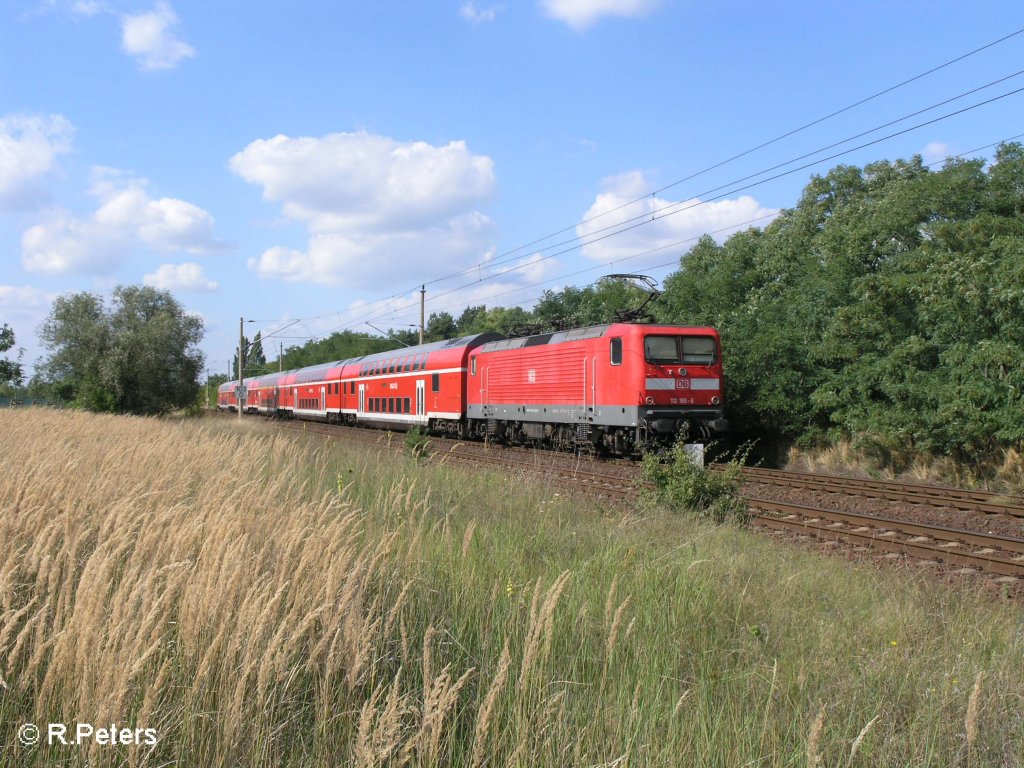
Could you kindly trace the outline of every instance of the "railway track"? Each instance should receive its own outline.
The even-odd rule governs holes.
[[[1019,538],[860,513],[785,502],[744,494],[755,526],[824,540],[842,542],[869,550],[909,556],[950,566],[958,566],[1009,580],[1024,579],[1024,538]],[[633,498],[643,484],[634,472],[624,472],[622,465],[610,465],[553,452],[530,449],[496,449],[481,443],[434,441],[433,459],[492,467],[547,479],[592,497],[621,502]],[[745,467],[744,478],[751,483],[881,499],[913,504],[923,504],[1024,518],[1024,501],[1019,497],[1002,497],[991,493],[928,485],[867,480]],[[404,435],[314,422],[281,422],[283,427],[378,446],[400,446]]]
[[[1024,578],[1024,539],[914,522],[892,518],[848,512],[751,497],[745,497],[749,507],[755,514],[755,524],[766,528],[810,535],[820,539],[845,542],[886,552],[903,554],[947,564],[954,564],[1002,576]]]
[[[1011,496],[1002,496],[994,493],[961,489],[951,487],[889,481],[880,481],[757,468],[743,468],[744,477],[750,482],[820,491],[831,493],[852,494],[874,498],[915,503],[1024,518],[1024,498]]]

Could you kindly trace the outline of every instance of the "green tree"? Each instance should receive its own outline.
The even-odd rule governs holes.
[[[266,362],[267,363],[262,344],[261,332],[258,331],[245,356],[245,363],[244,376],[255,376],[267,372]]]
[[[487,309],[485,305],[480,305],[476,306],[467,306],[456,321],[457,334],[461,336],[482,332],[485,328],[487,313]]]
[[[19,350],[18,359],[13,361],[6,358],[0,358],[0,384],[20,386],[23,382],[23,371],[20,358],[23,351]],[[16,342],[14,331],[5,323],[0,329],[0,353],[4,353],[13,348]]]
[[[661,321],[713,325],[722,333],[728,414],[738,436],[782,443],[851,438],[889,462],[918,453],[942,453],[975,463],[1024,438],[1024,368],[1018,364],[1024,353],[1024,152],[1019,145],[1005,145],[987,169],[981,160],[951,161],[939,171],[928,170],[918,158],[872,163],[862,168],[839,166],[809,181],[794,209],[784,211],[767,228],[737,233],[720,245],[705,237],[682,258],[679,271],[668,278],[658,313]]]
[[[439,313],[431,313],[428,319],[425,330],[425,341],[429,342],[449,339],[457,337],[459,332],[454,319],[448,312],[441,312]]]
[[[170,293],[149,287],[119,286],[114,291],[109,311],[100,296],[86,292],[58,298],[42,327],[41,337],[50,354],[41,367],[43,379],[57,395],[87,409],[124,413],[157,414],[192,405],[196,399],[203,358],[197,347],[202,337],[202,320],[186,312]]]

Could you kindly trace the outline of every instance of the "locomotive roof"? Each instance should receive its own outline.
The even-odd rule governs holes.
[[[525,337],[495,341],[485,344],[481,347],[481,351],[488,352],[559,343],[570,341],[597,338],[603,336],[611,324],[600,325],[551,333],[539,334]]]

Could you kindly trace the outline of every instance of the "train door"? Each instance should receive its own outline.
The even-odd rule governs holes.
[[[425,400],[425,385],[426,383],[424,379],[420,379],[416,381],[416,415],[424,418],[426,417]]]
[[[321,409],[325,414],[327,410],[326,391],[326,386],[320,386],[320,395]]]
[[[365,412],[365,385],[361,383],[358,386],[358,412],[361,414]]]

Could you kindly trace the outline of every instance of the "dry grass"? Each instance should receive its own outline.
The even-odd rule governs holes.
[[[856,449],[850,441],[842,441],[826,448],[812,450],[791,448],[786,459],[786,469],[870,477],[881,477],[915,482],[982,487],[1000,492],[1018,494],[1024,491],[1024,460],[1018,448],[1010,447],[1003,452],[1001,460],[982,465],[965,465],[950,458],[918,454],[894,457],[888,462],[880,462],[878,457]]]
[[[974,596],[892,581],[764,542],[746,533],[654,515],[628,523],[559,498],[551,490],[526,484],[512,497],[503,478],[432,466],[388,452],[370,455],[275,431],[257,422],[181,423],[38,411],[0,412],[4,457],[0,495],[0,765],[55,765],[87,759],[91,766],[196,765],[210,766],[785,765],[1020,765],[1024,630],[1018,614],[978,604]],[[158,729],[156,747],[21,748],[14,731],[23,722],[108,723]]]

